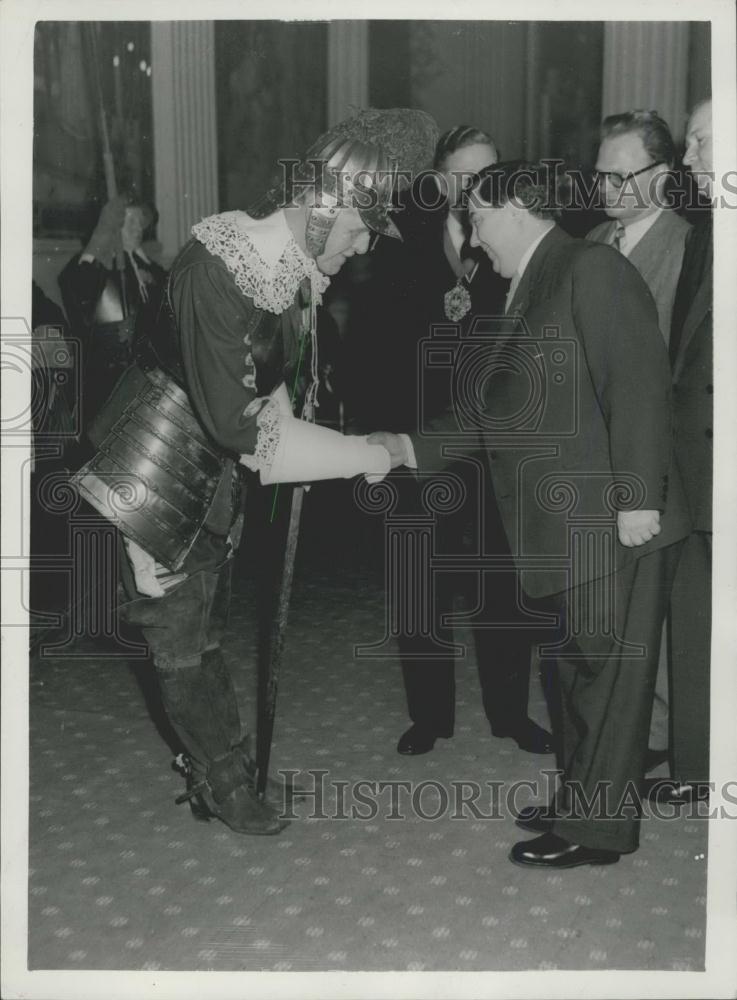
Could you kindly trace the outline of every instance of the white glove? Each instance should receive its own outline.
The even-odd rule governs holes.
[[[278,442],[271,464],[260,469],[260,478],[262,485],[289,482],[306,482],[338,478],[350,478],[362,474],[383,478],[390,470],[390,457],[388,451],[381,445],[369,445],[365,437],[344,435],[334,430],[294,418],[285,418],[280,421]]]

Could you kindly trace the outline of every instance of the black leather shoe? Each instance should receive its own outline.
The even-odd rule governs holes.
[[[571,868],[586,865],[604,865],[618,862],[621,853],[612,850],[591,848],[574,844],[549,832],[530,841],[515,843],[508,858],[518,866],[552,869]]]
[[[519,725],[511,729],[502,729],[492,730],[494,736],[499,738],[510,737],[516,741],[519,748],[527,752],[538,754],[549,754],[554,752],[553,736],[530,719],[526,719]]]
[[[670,779],[656,778],[653,779],[645,779],[643,790],[644,796],[648,801],[659,804],[670,804],[678,806],[686,805],[699,801],[708,801],[710,789],[707,783],[681,784]]]
[[[520,828],[539,833],[546,833],[551,831],[555,815],[548,806],[530,806],[522,809],[516,817],[515,822]]]
[[[434,747],[438,734],[414,723],[400,738],[398,742],[397,749],[400,754],[407,755],[420,755],[431,751]]]
[[[662,764],[668,761],[669,755],[668,749],[656,750],[648,748],[646,753],[645,764],[645,773],[647,774]]]

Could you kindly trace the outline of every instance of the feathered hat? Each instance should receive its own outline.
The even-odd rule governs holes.
[[[262,218],[287,205],[304,200],[307,205],[306,246],[313,258],[321,254],[338,212],[343,207],[355,207],[366,225],[376,232],[401,239],[400,233],[389,216],[394,192],[405,185],[409,185],[419,172],[431,165],[439,133],[435,120],[424,111],[403,108],[385,109],[370,108],[359,112],[339,123],[320,136],[297,160],[282,161],[279,178],[260,200],[247,210],[253,218]]]

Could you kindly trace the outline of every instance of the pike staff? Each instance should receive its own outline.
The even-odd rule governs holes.
[[[82,25],[83,37],[86,43],[92,76],[92,98],[95,106],[99,129],[99,136],[108,201],[114,199],[118,193],[102,85],[99,54],[98,25],[94,22],[86,22]],[[125,275],[125,255],[121,243],[114,253],[114,264],[118,274],[122,308],[124,318],[128,315]]]

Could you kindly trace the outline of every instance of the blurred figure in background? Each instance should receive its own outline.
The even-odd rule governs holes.
[[[119,377],[131,363],[136,320],[141,307],[159,296],[165,285],[166,272],[147,256],[142,247],[144,235],[157,220],[153,206],[136,202],[126,195],[120,195],[104,204],[94,229],[83,250],[72,258],[61,272],[58,280],[72,333],[80,339],[84,354],[81,425],[86,428],[109,396]],[[121,258],[125,266],[119,269]]]

